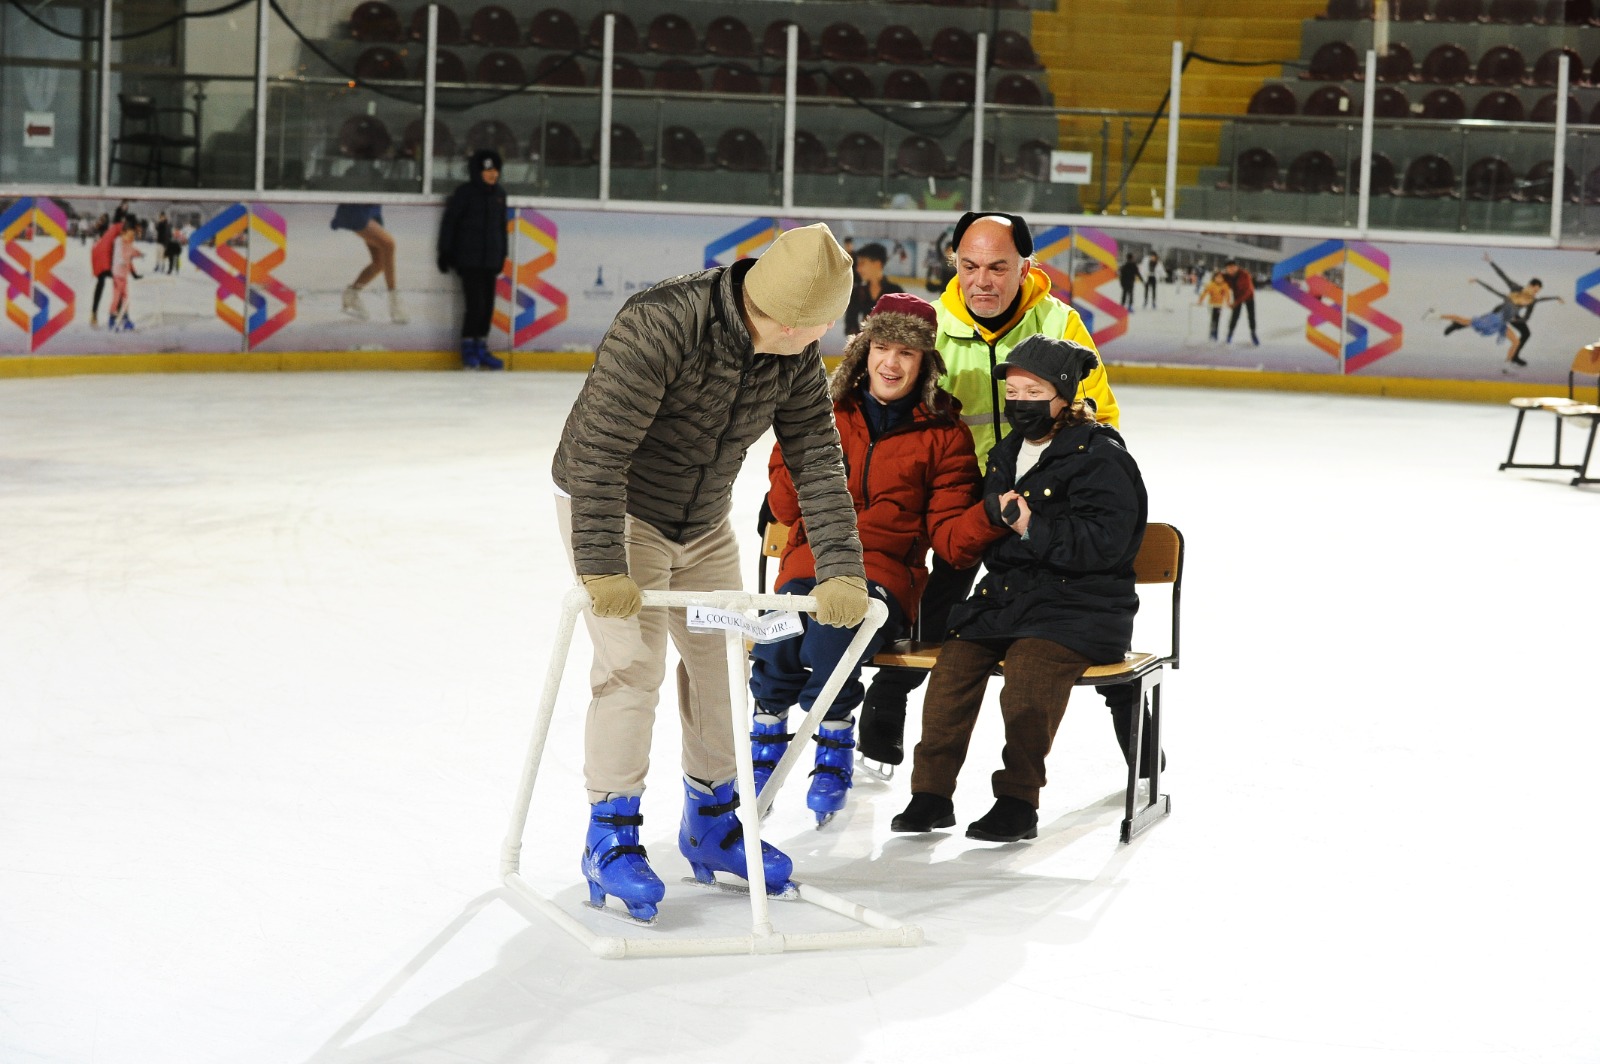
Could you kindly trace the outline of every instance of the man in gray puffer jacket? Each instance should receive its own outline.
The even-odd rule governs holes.
[[[729,517],[733,484],[750,445],[772,427],[789,463],[817,557],[818,621],[851,628],[865,617],[868,600],[859,541],[818,343],[850,300],[851,261],[824,224],[784,232],[759,259],[669,279],[629,299],[599,345],[594,366],[571,412],[553,463],[558,515],[575,573],[591,595],[586,622],[595,650],[585,741],[585,773],[592,813],[582,865],[594,906],[615,895],[637,922],[652,922],[665,889],[639,844],[640,806],[669,634],[680,655],[678,682],[686,801],[678,843],[699,882],[713,885],[716,870],[747,879],[746,855],[737,816],[725,638],[719,632],[690,632],[683,609],[640,609],[640,588],[707,591],[742,587],[737,544]],[[762,857],[769,893],[793,894],[790,858],[763,842]]]

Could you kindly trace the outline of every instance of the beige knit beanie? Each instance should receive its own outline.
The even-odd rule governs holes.
[[[826,224],[818,223],[783,232],[758,259],[746,274],[744,285],[750,301],[765,315],[782,325],[792,328],[809,328],[832,322],[842,315],[851,297],[853,278],[851,258],[837,242]]]

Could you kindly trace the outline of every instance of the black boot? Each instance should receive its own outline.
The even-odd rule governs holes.
[[[954,826],[953,802],[946,797],[926,792],[914,792],[906,809],[891,820],[891,831],[906,833],[921,833]]]
[[[1443,335],[1448,336],[1465,327],[1465,326],[1460,323],[1451,323],[1446,326]]]
[[[993,842],[1008,843],[1037,837],[1037,812],[1033,807],[1018,799],[1007,796],[1001,796],[996,799],[994,806],[979,820],[969,825],[966,834],[968,838]]]
[[[875,684],[868,692],[861,709],[857,742],[860,755],[866,759],[888,765],[899,765],[904,761],[903,741],[907,704],[905,691],[880,688]]]

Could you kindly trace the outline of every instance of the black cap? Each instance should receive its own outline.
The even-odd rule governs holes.
[[[1026,222],[1021,216],[994,212],[966,212],[956,224],[950,245],[958,252],[963,237],[968,228],[976,221],[985,218],[1001,219],[1010,223],[1015,245],[1019,254],[1025,258],[1031,256],[1034,249],[1032,237]]]
[[[1004,380],[1010,368],[1020,368],[1054,384],[1062,397],[1070,400],[1076,395],[1080,382],[1088,377],[1100,363],[1095,351],[1074,342],[1037,334],[1025,340],[1010,353],[1005,360],[995,365],[992,372],[995,379]]]

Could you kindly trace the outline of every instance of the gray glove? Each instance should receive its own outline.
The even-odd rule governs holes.
[[[629,618],[638,614],[642,606],[641,591],[628,574],[580,575],[579,579],[590,595],[593,615],[600,618]]]
[[[852,576],[832,577],[816,585],[811,594],[817,600],[816,620],[827,626],[842,628],[852,628],[862,624],[870,602],[864,579]]]

